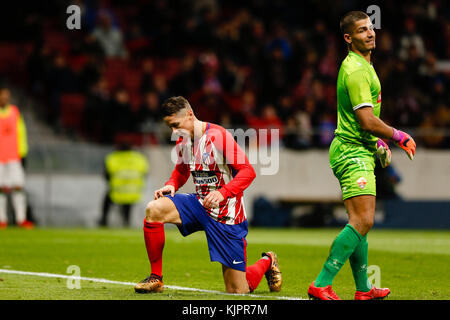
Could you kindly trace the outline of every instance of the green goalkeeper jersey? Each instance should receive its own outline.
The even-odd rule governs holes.
[[[381,86],[377,75],[372,65],[366,61],[363,57],[353,51],[349,51],[349,53],[342,63],[339,72],[337,82],[337,110],[338,114],[337,127],[335,134],[341,141],[364,146],[372,151],[376,151],[376,144],[377,138],[366,131],[362,130],[356,117],[355,110],[365,106],[369,106],[373,108],[373,112],[376,117],[379,117],[381,104]]]

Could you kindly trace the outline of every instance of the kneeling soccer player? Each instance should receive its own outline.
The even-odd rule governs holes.
[[[255,290],[265,274],[270,291],[281,291],[282,279],[275,252],[264,252],[261,259],[251,266],[247,266],[246,255],[246,238],[248,227],[243,199],[243,192],[251,183],[255,177],[255,172],[245,154],[235,141],[230,133],[220,126],[198,120],[187,100],[182,97],[173,97],[166,100],[162,105],[164,121],[179,138],[176,145],[178,161],[172,174],[165,186],[154,193],[154,200],[147,205],[144,223],[144,237],[151,268],[151,275],[135,285],[135,291],[139,293],[163,292],[162,271],[162,256],[165,240],[164,223],[176,224],[183,236],[202,230],[206,233],[211,261],[221,262],[226,291],[230,293],[249,293]],[[177,190],[185,184],[191,173],[197,191],[193,194],[174,194]]]

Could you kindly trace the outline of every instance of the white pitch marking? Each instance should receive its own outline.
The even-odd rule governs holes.
[[[81,277],[66,275],[48,273],[38,272],[19,271],[17,270],[0,269],[0,273],[16,274],[23,275],[43,277],[52,278],[59,278],[75,280],[91,281],[93,282],[114,284],[125,285],[136,285],[132,282],[124,282],[105,279],[97,278]],[[168,288],[175,290],[190,291],[223,295],[236,296],[243,296],[257,298],[272,298],[282,300],[306,300],[306,299],[299,297],[273,296],[269,296],[249,294],[234,294],[218,291],[193,288],[176,286],[168,285],[163,285]]]

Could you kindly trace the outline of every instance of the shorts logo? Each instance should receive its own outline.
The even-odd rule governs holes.
[[[380,91],[377,99],[377,103],[380,103],[381,101],[381,91]]]
[[[239,261],[233,260],[233,264],[239,264],[245,262],[243,261]]]
[[[358,184],[361,189],[364,189],[367,183],[367,182],[366,178],[362,177],[360,177],[357,181]]]

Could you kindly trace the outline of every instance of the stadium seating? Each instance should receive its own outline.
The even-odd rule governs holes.
[[[85,96],[82,94],[63,94],[60,99],[61,107],[61,120],[62,124],[68,128],[78,130],[81,126],[83,110],[85,105]]]

